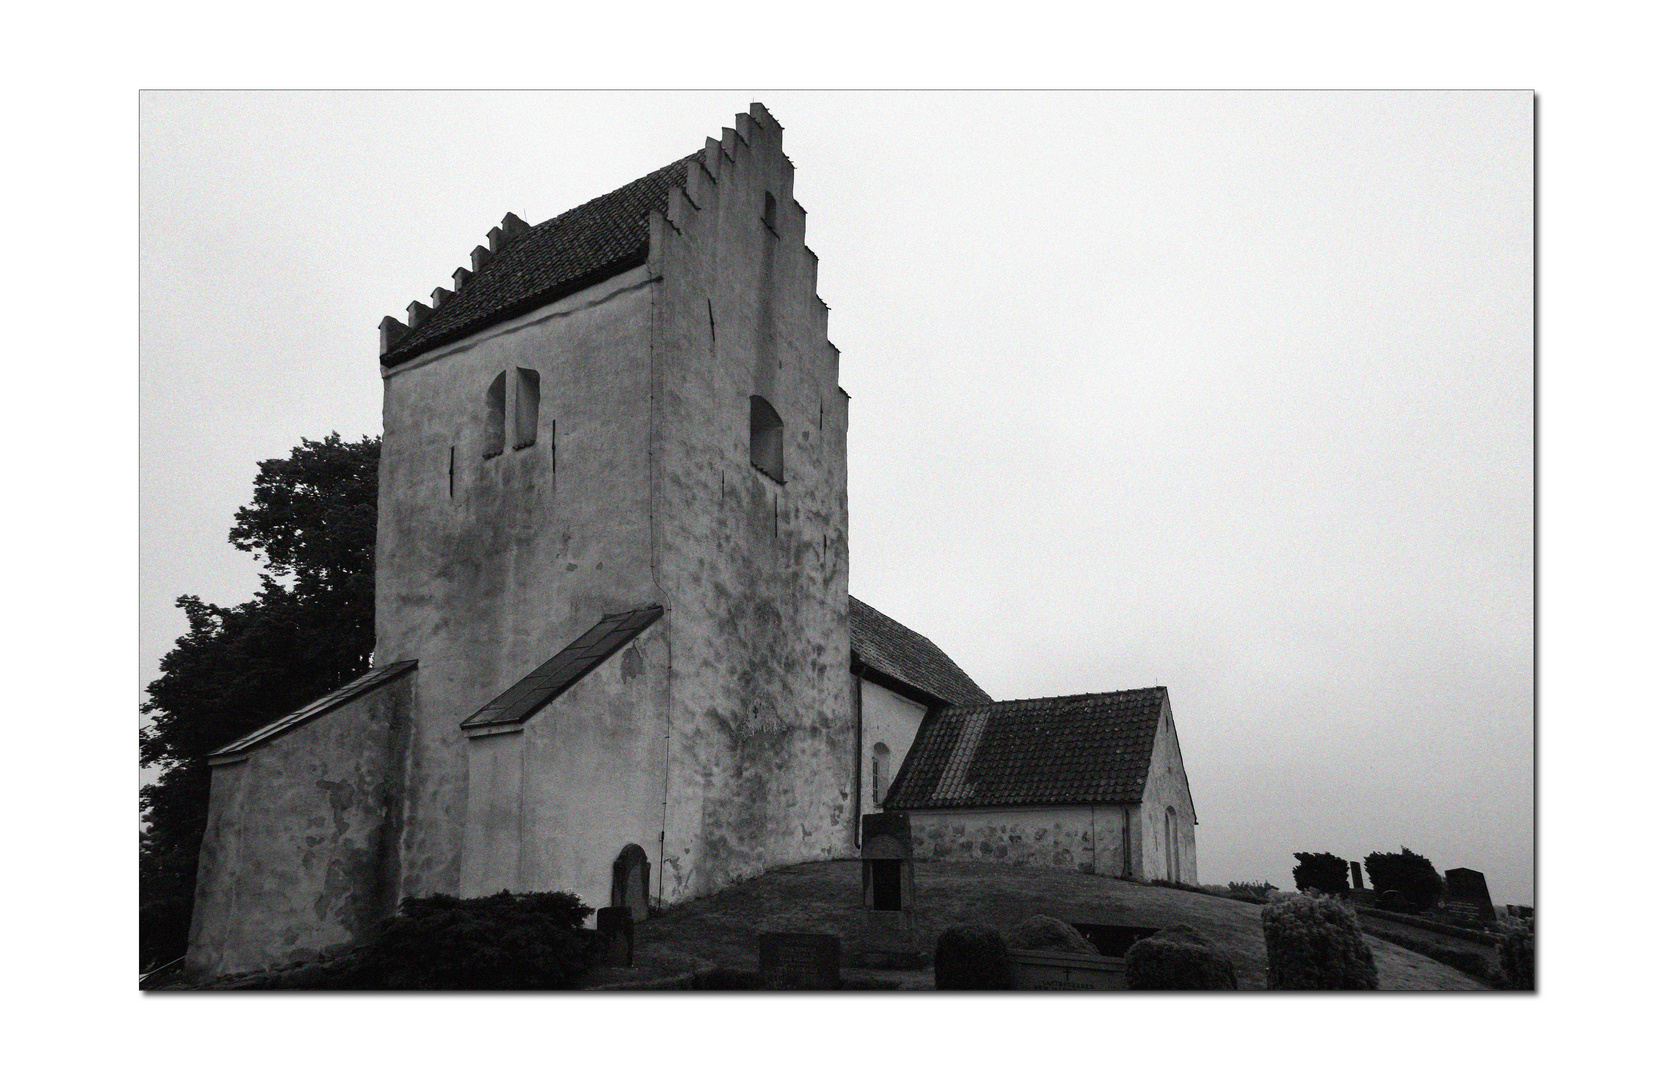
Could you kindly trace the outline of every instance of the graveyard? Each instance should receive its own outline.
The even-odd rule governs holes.
[[[936,986],[932,964],[911,970],[856,966],[849,961],[889,951],[868,946],[899,943],[898,931],[878,926],[865,907],[861,860],[838,860],[781,867],[708,896],[673,906],[634,926],[633,966],[597,968],[587,980],[590,987],[633,989],[688,985],[694,972],[756,973],[761,963],[761,934],[821,934],[841,939],[841,982],[855,989],[931,990]],[[943,930],[961,923],[984,923],[1003,930],[1041,913],[1072,923],[1160,927],[1190,925],[1233,961],[1239,990],[1266,989],[1266,957],[1259,906],[1219,896],[1063,870],[978,863],[917,861],[914,866],[913,940],[926,958]],[[1486,985],[1445,964],[1382,939],[1367,936],[1383,990],[1480,990]]]

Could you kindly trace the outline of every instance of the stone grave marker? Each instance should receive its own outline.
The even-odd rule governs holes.
[[[605,951],[602,965],[610,967],[633,967],[633,916],[631,907],[616,907],[598,908],[596,919],[598,930],[605,940]]]
[[[1472,922],[1496,923],[1497,919],[1482,872],[1467,868],[1455,868],[1446,871],[1446,897],[1442,909],[1450,916]]]
[[[840,988],[841,939],[837,935],[788,932],[766,932],[758,935],[759,970],[765,989],[774,990],[806,989],[811,990],[827,990]]]
[[[1362,870],[1360,862],[1353,860],[1350,864],[1352,879],[1352,887],[1356,892],[1364,889]]]

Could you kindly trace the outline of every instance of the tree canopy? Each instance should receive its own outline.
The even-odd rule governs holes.
[[[163,766],[159,779],[141,790],[141,967],[167,962],[185,952],[199,847],[207,816],[210,774],[204,757],[222,745],[349,682],[369,667],[374,640],[374,578],[379,440],[371,437],[347,443],[334,433],[319,441],[304,439],[287,458],[260,462],[251,503],[237,511],[229,538],[236,548],[256,554],[265,567],[256,597],[229,608],[187,594],[176,601],[187,617],[188,631],[163,658],[140,711],[147,719],[140,738],[141,764]]]

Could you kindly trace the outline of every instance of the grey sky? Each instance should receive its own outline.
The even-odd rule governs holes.
[[[1500,902],[1532,901],[1532,99],[1526,92],[1524,93],[760,94],[784,129],[850,395],[851,591],[935,640],[997,698],[1168,685],[1198,809],[1202,880],[1287,879],[1293,850],[1330,850],[1349,859],[1407,844],[1445,867],[1479,868]],[[254,589],[254,562],[225,543],[234,509],[248,499],[256,462],[335,429],[350,438],[380,430],[375,324],[441,284],[508,209],[535,223],[697,149],[750,104],[751,94],[181,94],[141,98],[141,685],[184,625],[172,598],[186,591],[231,604]]]

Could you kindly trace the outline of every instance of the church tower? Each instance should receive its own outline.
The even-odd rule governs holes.
[[[846,405],[831,344],[780,126],[760,104],[699,152],[538,226],[508,215],[452,283],[382,327],[385,394],[377,573],[377,660],[416,661],[396,855],[399,895],[563,889],[598,907],[639,889],[666,904],[777,864],[848,854],[853,780],[847,625]],[[648,864],[639,884],[621,882],[620,860]]]

